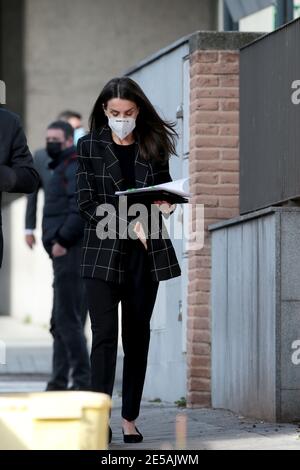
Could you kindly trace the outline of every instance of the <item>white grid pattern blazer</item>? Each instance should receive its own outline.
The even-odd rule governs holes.
[[[118,210],[118,198],[114,192],[124,190],[124,181],[118,159],[113,150],[113,142],[110,128],[106,126],[101,129],[93,132],[80,139],[78,145],[77,197],[80,213],[86,221],[85,232],[82,252],[81,273],[83,278],[98,278],[119,283],[123,282],[125,273],[124,265],[126,250],[126,241],[117,227],[115,239],[108,238],[103,240],[98,237],[96,231],[97,226],[105,230],[107,226],[107,213],[102,217],[96,215],[98,206],[102,204],[112,204],[116,209],[116,218],[119,219]],[[158,229],[154,239],[154,232],[150,233],[151,222],[149,221],[148,240],[148,257],[152,280],[159,281],[170,279],[181,275],[181,271],[172,242],[167,236],[162,237],[162,233],[167,234],[162,218],[161,213],[158,208],[156,213],[160,223],[155,225]],[[163,165],[156,162],[147,162],[141,158],[138,143],[136,143],[135,174],[137,188],[172,181],[169,171],[169,164]],[[106,218],[105,224],[101,227],[101,219]]]

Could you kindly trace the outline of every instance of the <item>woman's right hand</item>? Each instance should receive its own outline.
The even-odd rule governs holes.
[[[67,254],[67,250],[58,243],[55,243],[52,248],[52,254],[53,258],[59,258],[65,256]]]
[[[133,230],[134,230],[139,239],[143,244],[146,250],[148,249],[146,237],[143,227],[141,223],[142,222],[137,222]]]

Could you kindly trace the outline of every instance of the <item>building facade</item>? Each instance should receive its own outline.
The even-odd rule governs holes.
[[[174,244],[183,269],[182,277],[162,286],[152,324],[153,339],[145,391],[146,397],[173,401],[185,396],[189,407],[211,406],[211,295],[211,241],[208,225],[239,215],[239,48],[259,37],[259,33],[235,32],[216,32],[217,28],[222,29],[224,20],[223,2],[190,0],[188,11],[184,2],[178,1],[151,2],[132,0],[128,2],[88,0],[84,3],[79,1],[13,0],[9,3],[0,0],[1,42],[1,77],[7,82],[7,101],[9,106],[22,114],[26,124],[30,144],[33,149],[42,146],[45,126],[64,108],[78,109],[87,117],[94,101],[105,82],[113,76],[125,73],[139,82],[150,98],[167,119],[177,122],[181,139],[178,144],[179,160],[172,160],[171,172],[174,179],[190,175],[190,189],[193,194],[192,203],[205,205],[205,241],[203,249],[187,253],[177,240]],[[24,245],[24,221],[25,199],[21,198],[6,205],[4,216],[6,255],[0,277],[1,314],[8,314],[37,323],[47,324],[52,300],[51,286],[52,282],[51,265],[40,244],[32,254]],[[10,35],[15,38],[9,45]],[[175,216],[180,218],[179,207]],[[192,210],[191,221],[196,216]],[[41,196],[39,214],[43,202]],[[18,298],[12,294],[18,290]]]

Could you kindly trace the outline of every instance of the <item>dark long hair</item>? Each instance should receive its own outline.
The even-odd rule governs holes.
[[[122,77],[118,78],[114,78],[107,83],[97,99],[90,117],[90,127],[91,131],[97,130],[108,124],[108,120],[104,112],[103,105],[106,108],[108,101],[115,98],[125,99],[134,102],[139,108],[139,112],[136,122],[136,127],[133,132],[135,139],[139,144],[141,157],[147,160],[157,160],[161,162],[165,162],[173,155],[177,155],[176,150],[176,140],[178,135],[175,129],[176,123],[165,121],[159,116],[155,109],[138,84],[133,80],[128,77]]]

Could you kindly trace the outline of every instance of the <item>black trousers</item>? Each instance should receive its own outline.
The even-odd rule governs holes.
[[[105,393],[112,396],[115,376],[118,342],[118,306],[120,301],[122,308],[122,340],[124,355],[122,393],[122,417],[129,421],[133,421],[138,417],[145,379],[150,338],[150,322],[157,294],[159,283],[151,279],[147,252],[140,240],[126,239],[127,254],[125,282],[121,284],[106,281],[99,279],[86,279],[86,284],[90,317],[91,317],[92,335],[91,370],[92,374],[92,387],[93,391]]]
[[[70,372],[72,373],[73,385],[74,389],[85,390],[90,390],[90,363],[84,331],[84,327],[87,315],[87,303],[84,283],[80,275],[81,246],[77,245],[70,248],[65,256],[53,259],[53,264],[54,280],[53,285],[54,293],[53,306],[50,329],[54,341],[53,346],[53,361],[52,376],[47,387],[48,390],[65,390],[68,386]]]

